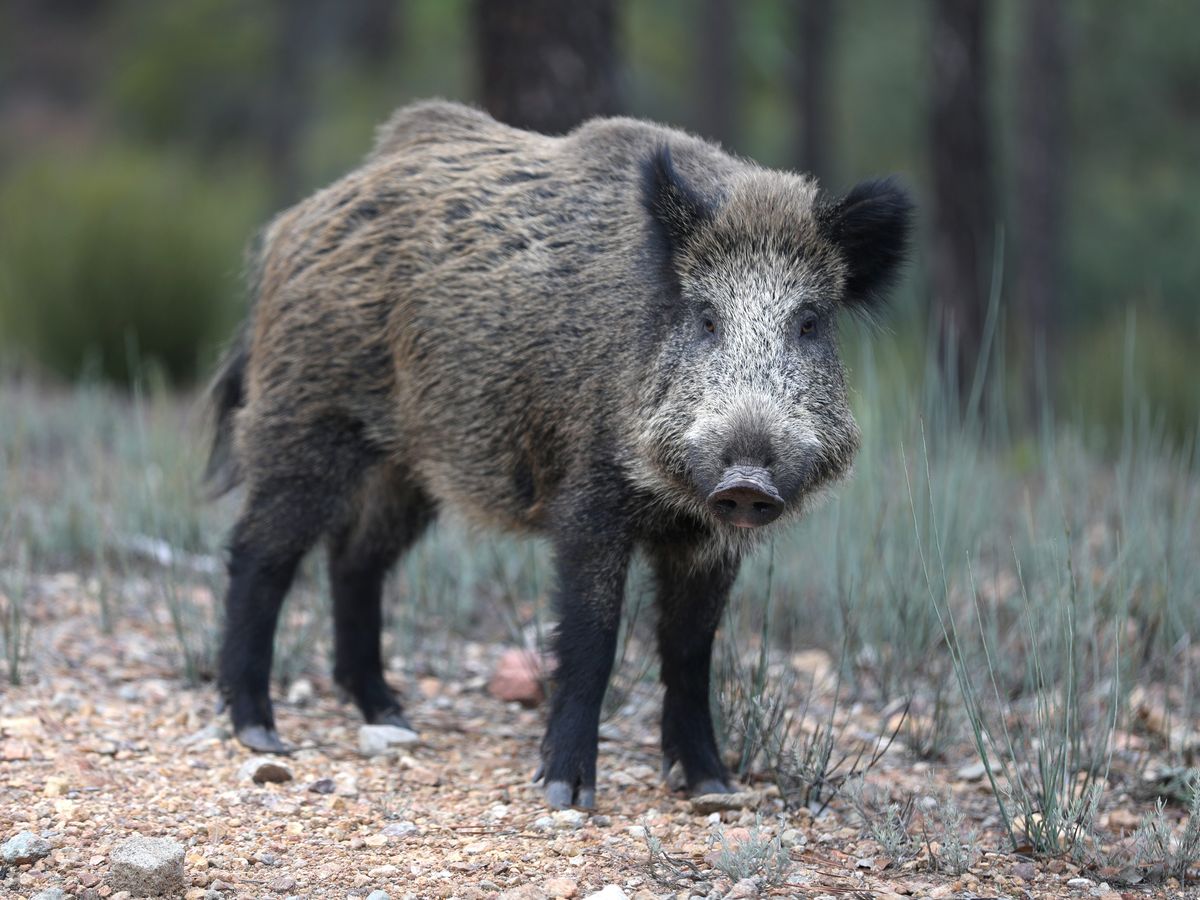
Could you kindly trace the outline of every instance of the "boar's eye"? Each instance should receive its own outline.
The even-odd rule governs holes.
[[[700,337],[705,337],[716,336],[719,328],[716,314],[710,309],[704,309],[699,313],[698,322],[700,329]]]
[[[710,334],[715,334],[716,330],[716,325],[712,318],[705,317],[702,324],[705,331]]]
[[[797,329],[799,336],[810,336],[816,332],[818,325],[817,315],[809,313],[802,316],[799,321]]]

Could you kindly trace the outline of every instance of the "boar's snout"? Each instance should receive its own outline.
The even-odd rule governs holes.
[[[707,505],[718,518],[738,527],[751,528],[767,524],[775,520],[783,511],[784,503],[777,490],[770,472],[764,468],[745,466],[732,466],[726,469],[717,485],[707,498]]]

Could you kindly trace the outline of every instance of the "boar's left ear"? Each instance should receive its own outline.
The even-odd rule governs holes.
[[[914,209],[914,205],[908,193],[894,177],[861,182],[843,198],[825,206],[821,219],[828,236],[840,249],[847,266],[846,299],[850,304],[864,310],[881,303],[888,288],[893,285],[907,256]]]
[[[669,145],[661,144],[642,164],[642,199],[652,221],[654,235],[666,262],[687,245],[700,228],[713,217],[713,209],[709,202],[681,177],[674,166]]]

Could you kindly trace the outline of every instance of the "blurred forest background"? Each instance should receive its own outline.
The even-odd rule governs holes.
[[[6,0],[0,11],[0,349],[5,370],[129,381],[131,366],[151,365],[183,387],[200,380],[245,307],[239,280],[242,246],[268,216],[353,167],[369,146],[373,129],[397,104],[434,95],[474,102],[512,123],[558,133],[594,114],[625,113],[683,126],[768,165],[813,172],[833,192],[871,175],[900,172],[918,194],[921,226],[915,264],[888,323],[906,380],[921,379],[931,356],[969,387],[978,368],[1002,373],[1009,410],[1029,422],[1044,397],[1069,417],[1102,426],[1119,424],[1125,391],[1135,387],[1177,437],[1193,435],[1200,403],[1195,361],[1200,345],[1200,165],[1200,7],[1188,0],[1133,4],[1076,0],[842,0],[238,0]],[[995,346],[1002,365],[977,366],[981,349]]]

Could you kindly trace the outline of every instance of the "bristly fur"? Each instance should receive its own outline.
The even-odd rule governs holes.
[[[508,128],[471,107],[433,101],[401,109],[382,127],[364,165],[283,213],[267,227],[253,267],[253,309],[212,383],[215,430],[209,473],[219,490],[245,480],[245,504],[234,532],[220,679],[240,739],[259,750],[277,748],[268,689],[273,630],[298,561],[320,538],[328,539],[336,639],[335,676],[371,721],[401,722],[400,706],[384,681],[379,641],[383,576],[441,509],[454,509],[475,525],[549,535],[558,553],[558,682],[543,752],[547,798],[554,806],[593,798],[599,708],[612,664],[625,570],[634,547],[646,552],[657,574],[664,684],[663,749],[698,791],[728,786],[708,714],[708,668],[713,634],[742,556],[777,523],[750,531],[728,523],[706,502],[723,470],[750,465],[768,473],[786,510],[777,522],[792,520],[848,471],[859,443],[837,347],[837,312],[877,302],[903,257],[912,204],[892,181],[868,182],[841,200],[823,200],[813,179],[757,167],[685,132],[626,118],[592,120],[562,138]]]

